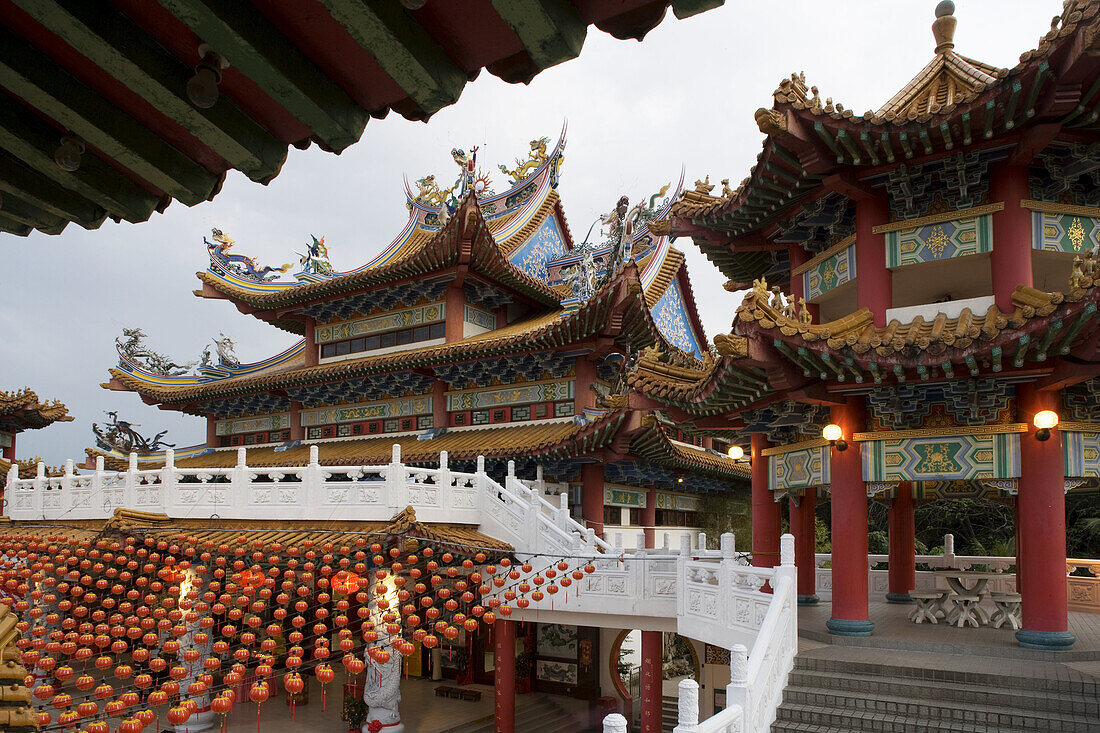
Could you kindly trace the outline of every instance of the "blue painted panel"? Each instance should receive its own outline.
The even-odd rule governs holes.
[[[546,282],[548,278],[547,262],[561,257],[566,254],[565,240],[554,216],[550,216],[527,241],[518,247],[508,256],[512,264],[533,278]]]
[[[704,351],[694,330],[688,315],[684,299],[679,287],[678,280],[674,279],[651,311],[653,318],[662,334],[668,341],[684,352],[693,353],[701,359]]]

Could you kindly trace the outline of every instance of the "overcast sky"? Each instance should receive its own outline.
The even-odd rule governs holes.
[[[340,155],[292,148],[281,174],[266,187],[231,171],[217,199],[188,209],[177,202],[143,225],[106,223],[94,232],[71,225],[60,236],[0,237],[4,260],[0,273],[0,389],[30,388],[67,404],[76,421],[20,435],[18,457],[40,456],[53,465],[70,456],[80,461],[92,441],[91,424],[112,408],[150,434],[166,429],[180,447],[205,440],[205,420],[147,407],[136,395],[100,389],[117,360],[113,341],[124,326],[140,326],[150,335],[149,346],[180,361],[194,359],[220,330],[232,336],[243,362],[275,355],[297,338],[237,312],[229,302],[196,299],[197,273],[208,265],[202,238],[216,225],[236,240],[235,250],[274,266],[292,261],[311,234],[325,237],[336,269],[359,267],[388,245],[406,222],[402,178],[433,173],[446,182],[455,174],[450,148],[480,145],[479,162],[487,171],[526,154],[528,140],[545,135],[555,139],[563,120],[569,120],[568,142],[560,192],[571,229],[579,242],[597,214],[609,210],[622,193],[638,201],[687,170],[687,184],[710,173],[712,183],[727,177],[733,186],[746,177],[762,146],[753,111],[772,105],[772,90],[791,72],[805,71],[808,85],[859,113],[883,104],[933,57],[933,0],[874,0],[754,2],[731,0],[723,7],[680,22],[670,16],[641,43],[618,41],[592,27],[580,57],[541,73],[529,86],[507,84],[486,72],[467,87],[458,103],[437,113],[427,124],[409,122],[395,115],[368,123],[363,139]],[[958,0],[956,52],[1001,67],[1014,67],[1023,51],[1033,48],[1061,8],[1060,0]],[[724,279],[687,239],[677,241],[687,254],[693,287],[708,338],[728,330],[739,298],[722,290]]]

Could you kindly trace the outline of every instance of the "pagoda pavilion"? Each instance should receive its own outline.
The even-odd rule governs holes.
[[[715,339],[722,358],[702,369],[671,370],[642,358],[631,382],[701,434],[727,437],[752,449],[753,557],[756,564],[773,565],[779,543],[781,497],[790,497],[790,526],[795,537],[800,601],[814,603],[814,504],[821,499],[832,502],[832,634],[869,635],[867,501],[889,504],[889,601],[906,602],[914,584],[914,503],[948,497],[987,497],[1014,503],[1017,520],[1017,583],[1023,601],[1019,644],[1042,649],[1069,649],[1065,555],[1065,493],[1094,486],[1100,471],[1100,372],[1097,249],[1100,230],[1100,4],[1073,0],[1013,69],[999,69],[957,53],[952,2],[935,7],[933,60],[879,109],[855,114],[794,74],[775,89],[773,106],[755,112],[765,140],[757,163],[740,186],[716,194],[706,180],[673,204],[670,234],[690,237],[729,279],[727,290],[748,290],[729,335]]]
[[[546,138],[532,141],[528,155],[503,171],[507,190],[494,194],[488,175],[477,166],[477,150],[451,152],[460,172],[448,189],[429,175],[406,187],[407,225],[379,255],[358,269],[339,273],[330,266],[326,242],[315,238],[301,258],[302,270],[292,278],[233,251],[233,240],[216,229],[207,244],[210,260],[196,296],[231,302],[238,310],[303,338],[288,350],[255,364],[239,364],[228,340],[217,341],[217,360],[206,355],[194,374],[143,348],[140,331],[129,331],[106,388],[137,392],[146,403],[206,418],[206,444],[174,453],[180,468],[235,466],[238,448],[244,446],[251,466],[304,465],[316,445],[321,465],[386,464],[396,443],[407,464],[434,463],[445,450],[453,465],[471,467],[480,454],[500,476],[513,459],[519,476],[544,479],[570,491],[573,512],[602,536],[605,524],[644,528],[649,546],[656,540],[655,527],[699,528],[700,494],[747,486],[748,466],[729,459],[709,438],[684,436],[656,403],[630,391],[625,376],[641,355],[672,370],[711,362],[682,254],[650,227],[667,223],[671,185],[631,207],[625,196],[603,220],[602,242],[577,244],[569,231],[557,190],[565,144],[564,133],[555,146]],[[89,455],[125,464],[125,455],[102,445]]]
[[[56,422],[67,422],[73,420],[65,405],[56,400],[48,402],[42,402],[36,393],[28,388],[12,392],[0,392],[0,470],[6,473],[13,463],[17,463],[16,452],[16,442],[18,434],[27,430],[44,428]]]

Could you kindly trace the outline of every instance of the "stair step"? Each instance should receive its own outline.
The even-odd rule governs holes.
[[[998,726],[1025,727],[1029,730],[1073,731],[1079,723],[1086,732],[1100,720],[1096,716],[1074,715],[1071,708],[1054,711],[1042,711],[1020,706],[1007,707],[987,704],[985,697],[979,693],[959,702],[947,701],[915,700],[901,696],[873,695],[857,691],[839,691],[788,687],[785,691],[782,707],[795,706],[832,710],[840,714],[862,717],[876,717],[882,715],[893,715],[921,721]]]
[[[824,691],[841,693],[854,692],[869,697],[893,696],[917,700],[961,703],[970,700],[981,699],[985,704],[1005,708],[1024,708],[1041,711],[1062,712],[1100,716],[1100,699],[1079,693],[1044,691],[1036,691],[1031,686],[1014,688],[968,683],[964,686],[948,682],[857,673],[851,673],[841,676],[823,672],[796,669],[790,675],[787,689]]]
[[[835,708],[784,702],[779,708],[777,720],[772,730],[782,730],[791,723],[801,723],[841,731],[859,730],[863,731],[919,733],[926,731],[962,733],[989,733],[993,731],[1058,731],[1062,733],[1093,733],[1096,729],[1096,720],[1091,722],[1082,718],[1070,718],[1063,716],[1027,717],[1001,711],[995,717],[982,720],[958,720],[951,718],[931,718],[920,715],[910,715],[863,710],[844,710]]]

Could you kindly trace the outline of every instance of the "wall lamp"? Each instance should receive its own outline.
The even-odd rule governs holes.
[[[839,451],[845,451],[848,446],[847,442],[843,439],[843,432],[840,426],[836,424],[827,424],[822,431],[822,437]]]
[[[63,170],[70,172],[75,172],[80,168],[82,155],[85,151],[85,145],[79,138],[72,136],[65,136],[61,138],[59,147],[54,152],[54,160],[57,166]]]
[[[744,450],[741,446],[735,445],[731,445],[727,453],[728,457],[733,460],[741,460],[744,456]]]
[[[1036,440],[1041,441],[1045,441],[1049,439],[1051,435],[1051,429],[1057,426],[1059,422],[1059,417],[1053,410],[1042,410],[1035,414],[1032,422],[1037,429],[1035,435]]]

